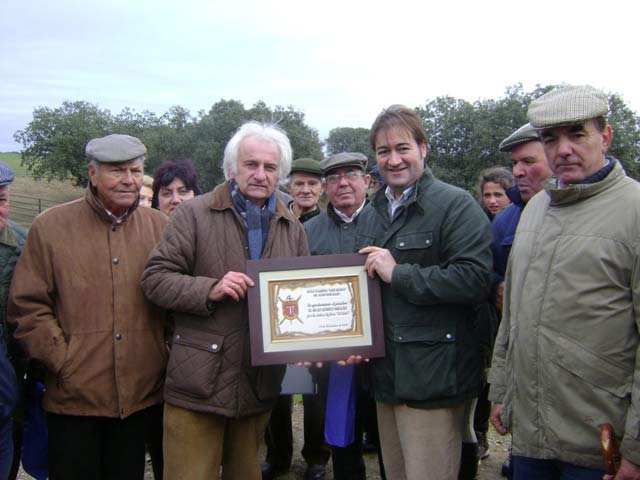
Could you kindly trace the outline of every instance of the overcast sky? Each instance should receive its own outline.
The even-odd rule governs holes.
[[[269,107],[291,105],[305,112],[307,123],[318,131],[322,140],[335,127],[369,127],[379,110],[395,102],[415,107],[444,94],[468,100],[503,97],[506,87],[522,82],[526,92],[540,85],[563,83],[586,84],[621,94],[635,112],[640,112],[640,84],[638,61],[640,7],[634,2],[618,0],[583,0],[489,1],[325,0],[319,2],[252,0],[237,1],[175,0],[55,0],[3,0],[0,27],[0,151],[20,150],[12,138],[14,131],[26,127],[36,106],[58,107],[65,100],[85,100],[118,114],[124,107],[164,114],[172,105],[182,105],[194,114],[221,99],[239,99],[247,108],[262,99]]]

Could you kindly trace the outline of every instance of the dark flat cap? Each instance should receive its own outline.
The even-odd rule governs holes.
[[[86,156],[91,160],[95,160],[99,162],[111,163],[131,161],[145,154],[147,150],[143,143],[137,138],[128,135],[118,134],[112,134],[104,137],[93,139],[88,142],[85,149]]]
[[[504,152],[511,152],[516,147],[530,141],[539,141],[538,132],[531,124],[527,123],[512,133],[499,144],[499,151]]]
[[[529,121],[536,129],[540,129],[579,123],[592,119],[607,115],[608,111],[608,98],[605,93],[586,84],[585,86],[567,86],[553,89],[530,103],[527,115]]]
[[[322,169],[320,165],[320,162],[311,158],[301,158],[293,161],[290,173],[291,174],[298,172],[308,173],[320,176],[322,175]]]
[[[360,168],[365,171],[367,163],[367,158],[364,154],[357,152],[342,152],[326,158],[320,163],[324,174],[336,168],[348,166],[355,166]]]
[[[0,162],[0,186],[4,186],[9,185],[13,182],[14,178],[14,173],[11,166],[3,162]]]

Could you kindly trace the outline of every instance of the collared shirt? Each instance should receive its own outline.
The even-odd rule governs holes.
[[[366,203],[366,197],[365,199],[359,208],[355,211],[351,217],[349,217],[339,210],[334,207],[335,212],[341,220],[345,222],[345,223],[349,223],[353,222],[356,217],[357,217],[364,207]]]
[[[389,214],[391,219],[393,219],[396,211],[399,207],[404,206],[407,202],[409,198],[415,187],[415,184],[411,185],[411,186],[404,190],[402,194],[398,200],[396,200],[391,189],[388,185],[385,190],[385,195],[389,202]]]

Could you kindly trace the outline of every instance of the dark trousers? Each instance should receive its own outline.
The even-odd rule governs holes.
[[[593,469],[579,466],[557,460],[546,460],[520,456],[513,456],[514,480],[601,480],[604,475],[604,471],[599,469]]]
[[[49,475],[51,480],[142,480],[144,476],[145,462],[145,436],[149,420],[149,408],[135,413],[124,419],[100,417],[86,417],[47,413],[49,461]]]
[[[148,421],[146,435],[146,448],[149,453],[151,460],[154,480],[163,480],[163,404],[159,404],[148,409]]]
[[[292,420],[291,421],[293,399],[291,395],[281,395],[272,411],[270,421],[265,434],[265,440],[267,447],[266,462],[272,464],[276,470],[287,470],[291,464],[293,449]],[[302,455],[308,465],[324,465],[328,462],[330,451],[324,440],[324,411],[321,405],[318,395],[305,395],[303,397],[304,421],[304,444],[302,450]]]
[[[489,420],[491,409],[491,403],[488,398],[490,385],[486,382],[479,393],[475,410],[474,419],[474,430],[477,432],[482,432],[486,434],[488,432]]]

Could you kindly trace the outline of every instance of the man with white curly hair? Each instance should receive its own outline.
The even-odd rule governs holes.
[[[269,419],[270,411],[278,398],[285,366],[251,367],[247,299],[247,290],[255,285],[245,272],[247,259],[301,256],[309,254],[303,227],[276,195],[278,183],[287,176],[291,167],[291,147],[286,134],[274,125],[250,122],[242,125],[229,142],[225,150],[223,165],[226,181],[212,191],[184,204],[174,212],[162,239],[152,252],[142,279],[143,290],[151,301],[173,312],[175,324],[164,394],[165,404],[164,431],[165,479],[218,479],[221,464],[223,468],[222,478],[260,480],[261,472],[257,454],[260,439]]]

